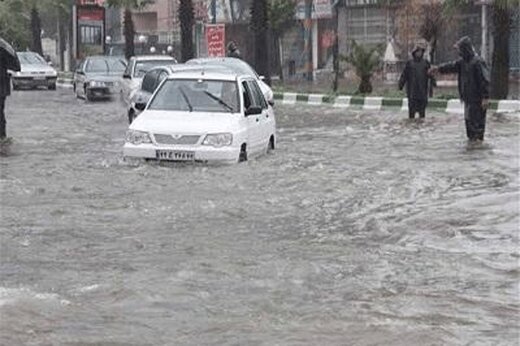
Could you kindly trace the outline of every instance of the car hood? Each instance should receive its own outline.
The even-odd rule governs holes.
[[[87,79],[93,81],[113,82],[120,81],[122,75],[118,74],[105,74],[87,73],[86,76]]]
[[[183,111],[160,111],[146,110],[131,124],[130,129],[154,133],[171,134],[195,134],[222,133],[233,132],[237,130],[241,114],[221,113],[187,112]]]
[[[21,64],[21,71],[24,72],[55,72],[54,68],[53,68],[50,66],[42,64],[41,65],[33,64]]]

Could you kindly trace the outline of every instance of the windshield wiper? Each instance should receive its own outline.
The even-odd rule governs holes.
[[[235,109],[220,98],[213,94],[207,91],[205,91],[203,92],[211,98],[215,100],[221,105],[228,109],[231,112],[235,111],[233,110]]]
[[[193,107],[190,102],[188,97],[187,96],[185,92],[182,88],[183,87],[179,87],[179,92],[180,90],[181,94],[183,97],[189,108],[190,113],[191,112],[193,111]]]

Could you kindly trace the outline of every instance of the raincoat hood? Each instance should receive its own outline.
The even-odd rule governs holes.
[[[419,51],[422,51],[423,54],[423,56],[426,51],[426,44],[419,42],[420,43],[416,43],[411,53],[411,54],[414,59],[418,59],[415,54]]]
[[[461,56],[465,61],[469,61],[475,54],[473,46],[471,42],[471,39],[467,36],[465,36],[455,43],[455,47],[458,49]]]

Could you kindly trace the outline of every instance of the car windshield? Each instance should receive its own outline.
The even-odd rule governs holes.
[[[167,80],[157,92],[150,104],[149,109],[154,110],[182,111],[197,112],[222,112],[235,113],[239,111],[239,98],[236,81],[208,80],[184,79],[174,79],[172,80]]]
[[[140,61],[136,62],[134,70],[133,77],[140,78],[141,78],[151,69],[155,67],[160,66],[169,65],[174,63],[174,62],[173,58],[172,60],[156,60]]]
[[[17,53],[17,55],[19,59],[21,64],[40,65],[47,65],[47,62],[39,55],[35,53],[27,52],[19,52],[21,53]]]
[[[92,59],[88,60],[86,67],[86,72],[100,73],[123,72],[126,68],[125,64],[122,60],[118,59],[106,59],[101,58],[97,59]]]

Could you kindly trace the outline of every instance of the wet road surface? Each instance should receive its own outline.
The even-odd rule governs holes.
[[[217,167],[126,163],[121,154],[127,124],[125,116],[116,102],[87,103],[73,98],[71,90],[16,92],[8,101],[8,134],[15,139],[0,158],[1,216],[0,238],[0,345],[383,345],[516,345],[519,339],[519,116],[489,116],[486,148],[474,150],[466,148],[462,117],[430,112],[425,123],[409,123],[404,113],[349,111],[307,106],[277,106],[278,148],[273,154],[238,165]]]

